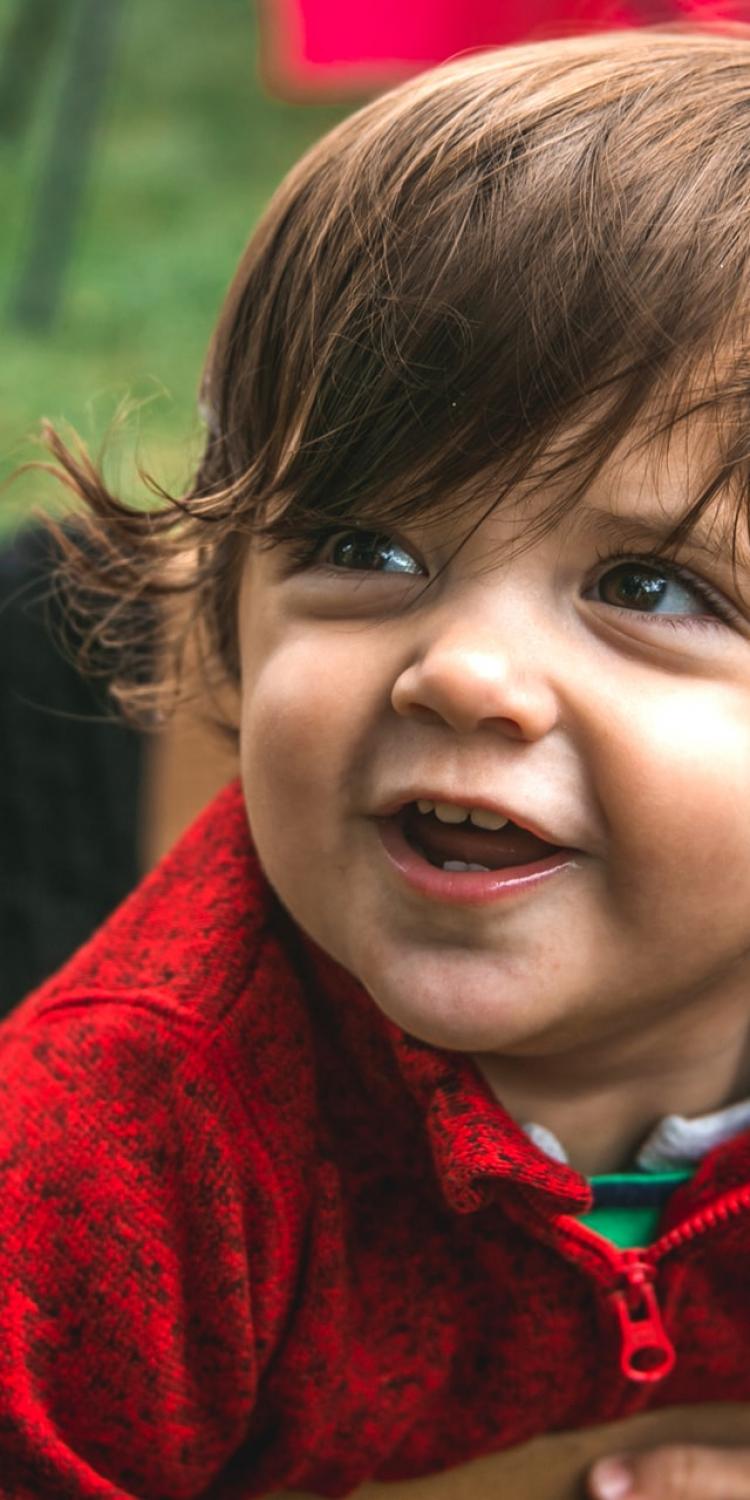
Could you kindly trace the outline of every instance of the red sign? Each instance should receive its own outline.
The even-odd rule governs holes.
[[[261,0],[262,69],[269,85],[280,93],[294,97],[316,94],[342,95],[374,92],[411,73],[420,71],[458,53],[477,48],[600,29],[692,20],[750,21],[750,0]]]

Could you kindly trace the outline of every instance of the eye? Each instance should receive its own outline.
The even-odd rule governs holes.
[[[330,539],[320,555],[320,561],[336,569],[352,571],[375,571],[416,575],[424,574],[424,570],[411,554],[392,537],[386,534],[358,529],[342,533]]]
[[[591,592],[598,601],[620,609],[652,616],[701,618],[705,620],[707,616],[728,621],[733,617],[730,608],[709,585],[694,578],[679,566],[633,559],[619,561],[600,575]]]

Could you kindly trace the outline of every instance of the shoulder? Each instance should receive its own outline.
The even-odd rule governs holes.
[[[19,1006],[0,1028],[0,1178],[13,1192],[27,1222],[55,1201],[85,1204],[92,1234],[124,1206],[153,1240],[167,1243],[178,1204],[216,1224],[218,1204],[223,1237],[241,1243],[250,1217],[252,1261],[264,1264],[268,1246],[282,1238],[293,1265],[309,1208],[311,1171],[316,1149],[316,1093],[314,1048],[305,987],[296,974],[289,920],[280,910],[255,858],[239,789],[235,784],[220,795],[169,855],[74,958]]]
[[[316,1134],[316,1050],[307,985],[295,957],[300,935],[270,889],[254,851],[239,783],[232,783],[214,800],[175,847],[84,947],[0,1026],[0,1092],[35,1111],[49,1104],[101,1123],[104,1140],[113,1110],[154,1124],[160,1109],[190,1120],[196,1130],[223,1131],[262,1172],[281,1160],[302,1191]]]
[[[171,1018],[134,996],[79,995],[50,1004],[4,1032],[0,1056],[0,1181],[4,1201],[0,1229],[0,1417],[4,1477],[14,1452],[26,1443],[45,1471],[32,1493],[62,1493],[75,1455],[90,1453],[91,1421],[96,1422],[102,1460],[125,1494],[200,1493],[242,1438],[254,1398],[261,1349],[275,1349],[292,1293],[274,1274],[275,1247],[280,1240],[294,1269],[300,1236],[295,1231],[298,1214],[224,1073],[193,1034],[190,1047]],[[29,1427],[24,1393],[34,1387],[34,1423]]]
[[[285,941],[281,912],[263,873],[253,847],[239,783],[234,781],[208,806],[182,838],[84,946],[13,1013],[10,1024],[15,1026],[88,997],[92,1006],[100,996],[157,1011],[177,1025],[212,1028],[239,1003],[254,997],[254,975],[267,946],[283,949]]]

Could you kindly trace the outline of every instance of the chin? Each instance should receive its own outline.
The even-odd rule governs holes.
[[[394,1023],[420,1040],[436,1047],[461,1052],[495,1052],[516,1046],[529,1034],[529,1019],[526,1005],[514,1006],[496,996],[494,1005],[490,998],[493,990],[486,984],[481,985],[481,994],[473,998],[469,987],[443,971],[430,983],[424,973],[409,985],[407,973],[400,972],[397,978],[382,972],[359,974],[360,980],[380,1010]]]

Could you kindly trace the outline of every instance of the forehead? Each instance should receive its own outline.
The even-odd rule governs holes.
[[[519,537],[558,530],[569,536],[584,532],[610,539],[614,534],[653,546],[686,544],[719,560],[750,554],[746,471],[727,464],[724,436],[712,410],[662,425],[644,415],[610,452],[594,462],[588,475],[578,467],[577,454],[585,452],[590,425],[580,421],[561,432],[544,450],[539,461],[517,486],[506,488],[492,509],[500,522],[510,520]]]
[[[673,539],[721,561],[741,553],[747,556],[748,542],[747,488],[744,473],[728,464],[725,441],[715,411],[698,412],[655,433],[643,424],[613,452],[582,503],[582,512],[596,524],[602,514],[606,525],[637,526],[656,543]]]

